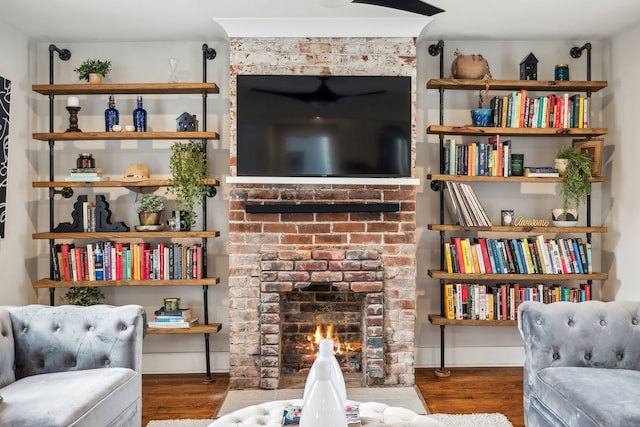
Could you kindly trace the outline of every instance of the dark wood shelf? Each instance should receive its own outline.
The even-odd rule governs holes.
[[[608,128],[521,128],[499,127],[452,126],[436,125],[430,125],[427,129],[427,134],[438,134],[480,136],[490,136],[494,135],[509,136],[551,137],[569,137],[573,136],[588,137],[604,135],[608,133]]]
[[[430,79],[427,83],[427,89],[477,90],[485,90],[487,89],[496,91],[500,90],[507,91],[521,90],[524,89],[530,91],[555,91],[566,92],[570,91],[585,92],[589,90],[592,92],[596,92],[607,87],[607,81],[548,81],[526,80],[487,80],[465,79],[450,79]]]
[[[48,188],[71,187],[101,187],[105,188],[112,187],[137,188],[148,187],[167,187],[171,185],[169,179],[146,179],[138,181],[131,181],[113,180],[94,182],[81,182],[75,181],[71,182],[67,181],[38,181],[32,182],[32,188]],[[213,186],[219,186],[220,184],[218,180],[214,179],[208,179],[204,181],[206,185]]]
[[[428,174],[427,178],[434,181],[478,182],[503,183],[562,183],[565,179],[561,177],[537,177],[515,176],[504,177],[500,176],[476,176],[460,175],[438,174]],[[591,183],[600,183],[607,182],[608,178],[604,176],[591,177]]]
[[[32,85],[32,90],[41,94],[46,95],[51,93],[55,95],[95,95],[102,94],[106,95],[117,94],[131,94],[135,95],[156,94],[200,94],[202,93],[215,94],[219,93],[219,87],[214,83],[136,83],[108,84],[104,83],[102,84],[36,84]]]
[[[428,270],[429,277],[437,279],[465,281],[478,280],[519,281],[558,281],[581,280],[605,280],[609,277],[606,273],[596,272],[589,274],[474,274],[450,273],[440,270]]]
[[[198,324],[194,325],[189,328],[154,328],[146,327],[146,333],[150,335],[180,334],[195,334],[214,333],[218,333],[221,329],[222,325],[219,323],[211,323],[206,325],[204,324]]]
[[[116,280],[94,281],[60,281],[52,280],[47,278],[38,280],[32,284],[34,288],[60,288],[83,287],[114,287],[137,286],[210,286],[218,284],[220,280],[218,277],[208,277],[210,278],[198,279],[151,280]]]
[[[436,325],[448,325],[471,326],[517,326],[517,320],[474,320],[468,319],[464,320],[448,319],[442,316],[438,315],[430,314],[428,317],[431,324]]]
[[[173,131],[167,132],[128,132],[122,131],[120,132],[64,132],[42,133],[33,133],[32,136],[35,140],[47,141],[52,140],[61,141],[116,140],[150,140],[187,139],[204,139],[215,140],[219,139],[219,135],[215,132],[177,132]]]
[[[463,226],[451,224],[428,224],[428,229],[436,231],[462,231],[485,232],[496,232],[503,233],[508,232],[531,233],[543,234],[544,233],[605,233],[609,230],[605,226],[597,227],[578,226],[574,227],[562,227],[548,226],[544,227],[514,226],[493,226],[489,227],[475,226]]]
[[[32,239],[107,239],[112,240],[148,238],[215,238],[220,236],[220,231],[170,231],[150,231],[110,232],[41,232],[32,234]]]

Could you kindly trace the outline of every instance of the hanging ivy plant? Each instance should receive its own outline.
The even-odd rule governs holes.
[[[171,146],[170,167],[170,171],[173,176],[169,179],[170,185],[165,192],[176,195],[176,208],[184,213],[189,226],[194,226],[197,215],[194,208],[196,203],[203,203],[205,198],[209,192],[209,188],[203,181],[208,178],[208,172],[206,155],[202,143],[196,141],[176,142]]]
[[[566,159],[569,161],[564,176],[564,180],[561,187],[561,194],[563,198],[563,203],[562,207],[565,213],[572,203],[577,210],[581,204],[591,192],[591,179],[593,167],[593,159],[587,155],[574,149],[573,147],[561,147],[557,153],[556,158]]]

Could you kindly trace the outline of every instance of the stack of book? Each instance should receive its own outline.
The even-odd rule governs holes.
[[[299,404],[287,404],[284,409],[281,425],[284,426],[295,425],[299,425],[302,412],[303,406]],[[347,421],[347,425],[357,427],[361,425],[361,421],[359,413],[359,403],[345,403],[345,409]]]
[[[559,173],[558,169],[551,167],[535,167],[529,166],[524,168],[524,175],[527,177],[559,177]]]
[[[110,179],[103,176],[102,168],[71,168],[70,175],[65,177],[65,182],[91,182],[106,181]]]
[[[167,311],[162,307],[154,312],[154,319],[147,324],[151,328],[189,328],[195,324],[197,324],[198,319],[193,317],[190,308],[184,308],[173,311]]]
[[[450,213],[454,220],[459,224],[463,226],[478,226],[491,227],[492,223],[488,215],[476,195],[473,189],[470,185],[462,183],[447,181],[446,183],[447,191],[445,196],[445,200]]]

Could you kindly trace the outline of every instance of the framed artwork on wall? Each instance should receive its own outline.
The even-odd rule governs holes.
[[[576,151],[582,152],[586,154],[593,159],[594,165],[592,173],[594,177],[600,176],[601,171],[602,155],[604,143],[604,138],[591,138],[589,139],[576,139],[572,141],[573,146]]]
[[[9,122],[11,81],[1,76],[0,77],[0,141],[2,145],[2,149],[0,153],[0,238],[4,238],[5,234],[6,210],[7,178],[8,176],[8,158],[9,136]]]

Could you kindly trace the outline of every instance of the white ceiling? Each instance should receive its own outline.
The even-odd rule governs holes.
[[[430,39],[482,39],[533,40],[583,39],[596,40],[606,38],[640,21],[640,0],[428,0],[432,4],[446,11],[431,18],[406,12],[364,4],[350,4],[341,8],[325,8],[316,0],[109,0],[103,2],[70,0],[5,0],[0,8],[0,21],[16,28],[34,40],[49,42],[152,41],[174,40],[203,41],[230,37],[339,36],[422,36]]]

